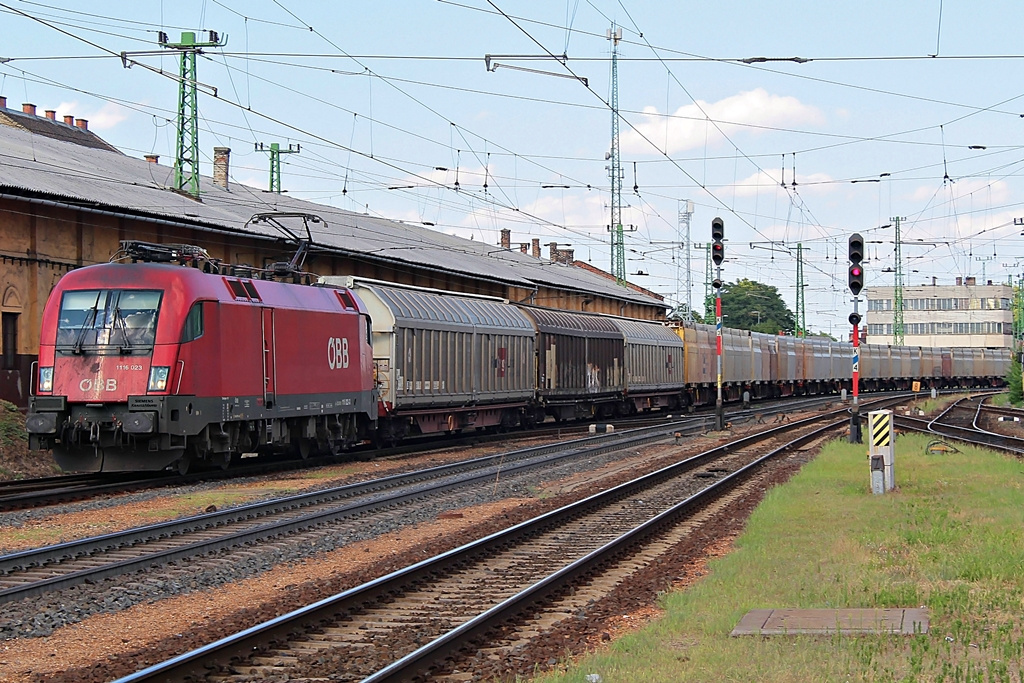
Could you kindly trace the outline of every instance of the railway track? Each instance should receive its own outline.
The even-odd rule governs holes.
[[[296,459],[269,458],[252,464],[235,464],[227,470],[207,470],[182,475],[166,472],[97,474],[73,474],[35,479],[0,482],[0,512],[54,505],[97,497],[150,489],[189,485],[203,482],[262,475],[331,465],[348,460],[366,458],[385,459],[456,447],[522,439],[567,438],[587,434],[591,423],[559,423],[527,431],[454,435],[441,441],[436,437],[414,440],[399,446],[381,449],[365,446],[339,455]],[[742,421],[752,419],[755,414],[773,415],[785,405],[787,410],[797,410],[831,400],[836,397],[814,397],[795,402],[773,402],[760,405],[756,408],[730,412],[730,419]],[[620,429],[631,429],[679,421],[680,415],[656,414],[618,418],[612,422]],[[698,425],[707,431],[713,427],[714,417],[710,410],[705,409],[684,418],[688,425]]]
[[[571,425],[541,430],[495,434],[477,434],[454,437],[438,442],[436,438],[429,442],[419,441],[386,449],[362,448],[334,456],[312,457],[305,460],[271,457],[252,464],[235,465],[227,470],[211,470],[194,472],[184,475],[169,472],[72,474],[43,478],[0,482],[0,512],[53,505],[103,496],[150,489],[189,485],[203,482],[264,475],[331,465],[350,460],[371,457],[378,459],[396,458],[413,453],[423,453],[426,444],[431,451],[498,441],[540,438],[551,435],[566,436],[587,434],[588,425]],[[663,417],[658,420],[637,420],[629,424],[640,426],[666,421]]]
[[[390,515],[413,504],[493,482],[499,476],[504,479],[539,468],[553,468],[564,461],[584,459],[672,437],[677,433],[692,433],[702,430],[701,424],[678,422],[523,449],[388,477],[195,516],[109,534],[0,556],[0,604],[132,572],[137,570],[279,539],[301,542],[300,534],[322,535],[321,527],[339,523],[357,524],[374,515]]]
[[[406,681],[441,672],[449,661],[468,657],[473,674],[500,674],[503,658],[542,624],[577,608],[590,586],[610,583],[609,574],[620,576],[651,560],[699,525],[702,516],[757,487],[766,465],[848,423],[845,409],[763,431],[706,452],[467,545],[416,564],[127,677],[121,682],[151,680],[203,680],[225,682],[259,679],[281,680],[304,679]],[[452,680],[466,680],[464,667]],[[789,431],[801,432],[795,440],[785,435]]]
[[[936,435],[979,446],[995,449],[1018,456],[1024,456],[1024,439],[987,430],[979,425],[980,417],[983,412],[1006,413],[1000,409],[995,409],[982,403],[990,394],[967,396],[954,402],[935,418],[929,419],[915,417],[907,415],[894,415],[894,424],[903,429]]]

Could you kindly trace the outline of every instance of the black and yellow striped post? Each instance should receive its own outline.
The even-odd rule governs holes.
[[[868,412],[868,418],[870,441],[869,457],[882,457],[884,468],[883,472],[884,490],[891,491],[894,487],[894,437],[892,411],[886,410]]]

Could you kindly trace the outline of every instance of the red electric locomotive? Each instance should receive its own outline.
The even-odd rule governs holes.
[[[226,467],[234,454],[289,449],[305,457],[313,450],[334,451],[372,435],[377,416],[378,398],[374,380],[369,317],[363,304],[349,290],[258,279],[260,272],[226,268],[208,260],[199,248],[126,242],[127,254],[135,260],[176,261],[197,267],[148,262],[108,263],[71,271],[60,280],[48,299],[43,315],[37,381],[27,420],[31,448],[52,448],[58,464],[66,471],[147,471],[174,467],[184,472],[198,460]]]

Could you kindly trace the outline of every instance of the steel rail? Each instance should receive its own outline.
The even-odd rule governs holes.
[[[95,552],[132,547],[136,545],[291,512],[314,505],[321,506],[337,500],[395,489],[399,491],[361,503],[352,503],[242,530],[160,551],[5,588],[0,591],[0,604],[14,600],[127,573],[134,570],[275,538],[339,520],[378,511],[462,487],[474,485],[493,479],[496,467],[503,474],[543,467],[571,458],[588,457],[670,438],[677,432],[698,428],[682,422],[596,436],[574,441],[540,446],[438,466],[410,473],[398,474],[369,481],[155,524],[123,531],[0,556],[0,576],[87,556]],[[440,485],[423,483],[454,476],[452,481]]]
[[[935,422],[929,420],[900,415],[894,415],[894,424],[903,429],[950,438],[965,443],[981,447],[991,448],[1019,456],[1024,456],[1024,439],[991,432]]]
[[[408,585],[429,580],[432,575],[444,572],[446,567],[464,564],[473,558],[516,543],[554,525],[628,496],[639,490],[664,481],[733,451],[797,428],[830,419],[829,425],[814,430],[812,438],[829,429],[846,424],[849,407],[839,409],[746,436],[548,513],[340,593],[122,678],[116,683],[132,683],[155,680],[165,681],[203,678],[211,666],[228,665],[237,658],[246,656],[274,641],[284,639],[304,623],[319,622],[339,613],[402,591]],[[476,634],[512,607],[507,605],[500,610],[493,608],[456,629],[457,635],[447,635],[428,652],[421,652],[415,659],[402,665],[422,667],[422,661],[444,656],[465,633]],[[588,571],[597,563],[603,562],[602,553],[591,553],[556,572],[562,576],[571,576]],[[662,513],[613,544],[619,548],[672,516]],[[523,599],[539,596],[556,579],[548,578],[541,585],[526,591]],[[748,465],[716,483],[712,488],[721,492],[723,482],[737,482],[739,473],[751,471]],[[403,673],[391,672],[378,680],[409,680],[408,670]],[[671,508],[677,513],[696,502],[694,496]],[[771,453],[777,454],[792,448],[791,442]],[[903,399],[884,399],[885,404]]]

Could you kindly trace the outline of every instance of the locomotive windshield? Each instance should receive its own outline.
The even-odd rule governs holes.
[[[155,340],[155,332],[162,292],[158,290],[104,290],[66,291],[62,298],[56,340],[56,351],[73,354],[93,353],[102,354],[139,355],[151,353]]]

